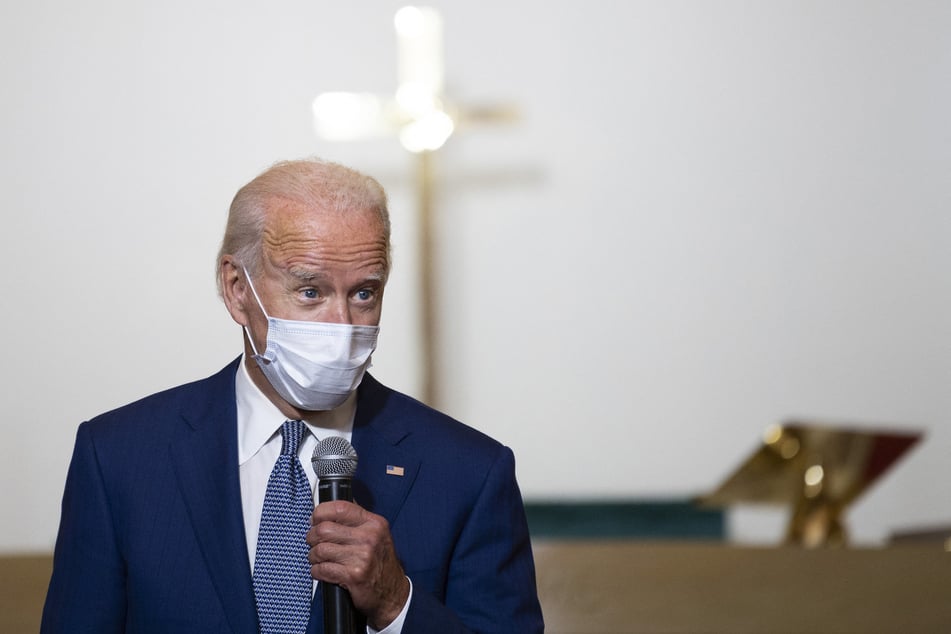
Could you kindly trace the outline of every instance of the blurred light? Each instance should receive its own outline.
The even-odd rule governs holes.
[[[420,35],[424,26],[424,15],[420,8],[412,6],[407,6],[398,10],[394,17],[394,24],[397,31],[398,35],[405,37],[416,37]]]
[[[805,484],[811,487],[819,486],[823,482],[824,472],[823,467],[819,465],[813,465],[807,469],[804,476]]]
[[[787,460],[793,458],[799,453],[800,443],[796,437],[790,434],[786,434],[785,431],[781,425],[771,425],[765,431],[763,437],[764,443],[771,446],[779,453],[782,458]]]
[[[410,6],[401,8],[396,14],[394,20],[397,35],[398,85],[417,84],[424,86],[429,93],[437,95],[442,94],[444,73],[443,62],[443,29],[442,20],[437,10],[427,7],[416,7]]]
[[[455,129],[455,123],[442,102],[443,78],[443,31],[442,20],[438,12],[433,8],[408,6],[397,11],[393,20],[397,34],[399,76],[395,98],[382,99],[374,94],[333,92],[320,94],[313,102],[314,126],[319,137],[332,141],[345,141],[371,138],[391,134],[398,129],[402,146],[413,153],[436,150],[446,142]]]
[[[790,436],[791,437],[784,438],[780,446],[780,453],[783,458],[788,460],[794,457],[799,453],[800,443],[798,439]]]
[[[773,444],[780,440],[784,431],[781,425],[773,424],[766,429],[763,435],[763,441],[767,444]]]
[[[443,111],[434,111],[429,114],[404,125],[400,132],[400,142],[408,151],[416,153],[435,150],[441,147],[453,132],[454,126],[452,118]]]
[[[396,101],[404,113],[415,119],[426,116],[436,110],[440,109],[440,104],[437,97],[427,86],[417,83],[410,82],[399,86],[396,93]]]

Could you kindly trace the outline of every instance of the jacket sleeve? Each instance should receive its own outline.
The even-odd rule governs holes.
[[[80,425],[68,473],[62,505],[60,524],[54,553],[53,570],[44,608],[41,629],[41,634],[76,633],[106,634],[124,631],[126,608],[125,591],[125,567],[116,542],[114,526],[94,444],[87,425]]]
[[[402,634],[447,634],[507,632],[530,634],[544,632],[543,620],[537,596],[533,557],[521,495],[515,477],[514,456],[509,448],[502,448],[487,476],[453,551],[446,591],[445,604],[425,592],[414,592]]]

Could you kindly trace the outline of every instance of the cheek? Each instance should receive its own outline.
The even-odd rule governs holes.
[[[352,322],[354,325],[367,326],[378,326],[380,322],[382,310],[382,300],[373,306],[362,310],[358,309],[352,311]]]

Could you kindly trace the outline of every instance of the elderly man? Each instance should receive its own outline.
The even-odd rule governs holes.
[[[336,164],[313,160],[281,163],[264,172],[239,191],[232,204],[218,263],[218,286],[227,309],[244,334],[244,354],[212,377],[162,392],[81,424],[66,484],[52,577],[43,616],[42,632],[323,632],[321,582],[348,590],[359,631],[410,634],[421,632],[539,632],[543,630],[529,539],[511,451],[490,438],[383,385],[365,373],[374,350],[390,262],[389,222],[384,191],[373,179]],[[319,440],[338,435],[351,442],[359,457],[353,480],[354,500],[313,504],[316,475],[304,468]]]

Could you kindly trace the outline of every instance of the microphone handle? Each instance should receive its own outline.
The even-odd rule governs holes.
[[[338,585],[321,582],[323,604],[324,634],[357,634],[353,605],[349,593],[343,588]],[[325,478],[320,479],[318,485],[318,499],[320,503],[339,500],[353,501],[352,486],[351,478]]]

